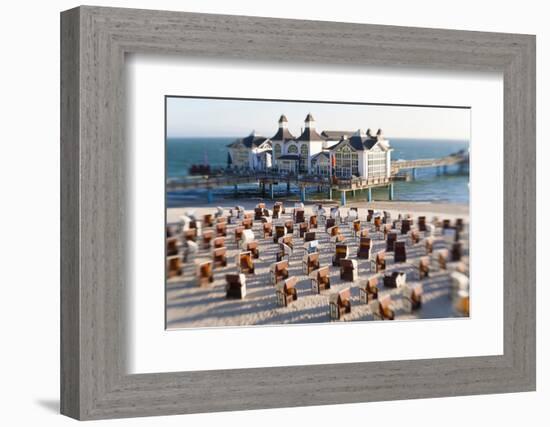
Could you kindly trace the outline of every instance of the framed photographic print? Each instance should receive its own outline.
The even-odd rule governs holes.
[[[62,12],[61,139],[62,181],[62,367],[61,388],[62,413],[78,419],[93,419],[222,411],[535,390],[535,36],[108,8],[82,7]]]

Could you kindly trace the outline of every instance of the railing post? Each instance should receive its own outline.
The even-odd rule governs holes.
[[[301,186],[301,202],[304,203],[305,203],[306,199],[306,188],[305,186]]]
[[[207,202],[208,204],[212,203],[214,198],[213,197],[213,192],[211,188],[210,187],[207,191]]]
[[[389,200],[394,200],[394,188],[393,183],[390,183],[389,186]]]
[[[328,193],[328,197],[331,202],[333,198],[332,186],[330,185],[329,185]]]
[[[372,201],[372,188],[370,187],[368,187],[367,192],[367,201],[370,202]]]
[[[341,205],[344,206],[346,205],[346,191],[341,191]]]
[[[273,183],[270,183],[270,192],[271,200],[275,199],[274,198],[274,187]]]

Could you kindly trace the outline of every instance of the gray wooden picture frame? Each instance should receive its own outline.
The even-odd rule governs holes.
[[[477,32],[173,12],[91,7],[85,6],[62,12],[61,17],[61,413],[79,419],[95,419],[331,404],[535,390],[535,267],[535,36],[527,35]],[[307,65],[330,63],[347,66],[381,65],[395,67],[421,67],[456,70],[490,70],[504,73],[504,260],[503,355],[493,356],[227,370],[129,375],[126,371],[125,276],[125,213],[126,173],[124,60],[127,53],[175,54],[190,57],[290,61]]]

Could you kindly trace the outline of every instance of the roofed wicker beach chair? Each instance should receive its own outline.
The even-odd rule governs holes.
[[[318,226],[318,217],[316,214],[309,216],[309,224],[310,228],[312,228],[316,229]]]
[[[414,229],[413,228],[410,232],[410,241],[411,245],[414,245],[419,243],[420,241],[420,235],[418,231]]]
[[[390,224],[391,222],[391,213],[387,211],[383,211],[383,220],[382,218],[383,224]]]
[[[451,253],[451,262],[457,262],[461,261],[463,251],[462,248],[462,243],[460,242],[456,242],[452,244]]]
[[[332,320],[339,320],[347,313],[351,313],[351,289],[348,287],[343,289],[338,292],[332,293],[329,298],[329,315]]]
[[[197,262],[196,269],[196,276],[197,286],[202,287],[207,286],[214,281],[213,264],[213,260],[206,260]]]
[[[223,218],[224,210],[222,207],[218,206],[217,208],[216,206],[216,211],[214,215],[217,221],[218,220],[223,219],[224,222],[225,220],[225,218]]]
[[[327,234],[328,232],[329,236],[333,237],[339,234],[340,233],[340,229],[338,225],[336,225],[327,229]]]
[[[272,213],[272,217],[275,219],[279,219],[282,214],[282,205],[278,203],[280,203],[281,202],[276,202],[273,207]]]
[[[166,261],[167,273],[167,277],[170,278],[184,275],[183,274],[183,261],[181,255],[173,255],[167,257]]]
[[[444,219],[443,221],[442,228],[444,229],[448,229],[452,228],[451,224],[451,220],[449,219]]]
[[[282,260],[286,256],[288,261],[290,262],[290,258],[293,253],[293,248],[283,243],[279,243],[279,248],[276,254],[276,258],[277,262]]]
[[[406,284],[406,273],[393,271],[395,272],[393,272],[384,276],[383,281],[384,287],[389,288],[398,288]]]
[[[273,224],[270,222],[264,222],[263,225],[263,238],[270,237],[273,235]]]
[[[377,299],[380,302],[379,307],[380,317],[381,315],[382,320],[394,320],[395,316],[395,311],[394,304],[392,300],[390,295],[386,295],[385,297]]]
[[[383,238],[386,239],[387,239],[387,235],[394,229],[393,226],[393,224],[384,224],[382,228],[383,228]]]
[[[275,232],[273,238],[274,243],[278,243],[280,238],[282,238],[287,232],[286,227],[282,224],[278,224],[276,225],[275,226]]]
[[[354,235],[354,237],[356,237],[360,234],[361,228],[361,222],[359,219],[355,219],[352,223],[352,228]]]
[[[374,212],[374,210],[370,209],[369,208],[367,212],[367,216],[366,220],[367,222],[371,222],[373,218]]]
[[[353,282],[357,279],[357,275],[358,271],[357,261],[350,259],[344,258],[340,260],[340,276],[341,280]]]
[[[283,260],[270,265],[270,284],[275,285],[280,281],[285,279],[289,277],[288,268],[289,264],[287,260]]]
[[[329,266],[325,266],[317,269],[309,273],[309,277],[311,281],[311,285],[312,293],[319,294],[321,290],[326,290],[330,289],[330,275]]]
[[[204,230],[202,234],[202,248],[206,250],[210,249],[212,240],[213,240],[214,236],[214,230],[212,229],[207,229],[209,230]]]
[[[427,256],[420,258],[418,267],[419,275],[419,280],[429,277],[430,265],[430,258]]]
[[[375,229],[378,233],[381,229],[382,221],[380,216],[376,216],[374,219],[374,223]]]
[[[368,237],[361,237],[360,240],[357,253],[357,257],[360,259],[370,259],[371,241],[372,240]]]
[[[284,224],[286,228],[287,232],[287,234],[292,234],[294,231],[294,221],[290,219],[285,221],[284,220]]]
[[[226,274],[225,278],[226,282],[226,298],[243,299],[246,297],[246,279],[245,275],[241,273],[242,274]]]
[[[306,254],[314,253],[319,251],[319,242],[316,240],[310,240],[312,241],[305,242],[303,246],[304,252]]]
[[[449,257],[448,250],[446,249],[442,249],[437,252],[437,260],[439,267],[439,269],[444,270],[448,269],[447,268],[447,261]]]
[[[434,238],[430,236],[425,239],[425,244],[426,254],[430,255],[433,252]]]
[[[464,222],[462,218],[457,218],[455,222],[455,229],[460,232],[462,232],[464,228]]]
[[[197,228],[191,228],[187,230],[184,230],[183,235],[185,240],[187,241],[191,240],[192,241],[196,241],[198,233]]]
[[[401,222],[401,234],[406,234],[410,231],[411,227],[411,221],[408,219],[403,219]]]
[[[306,222],[305,221],[305,212],[303,208],[298,208],[294,210],[293,215],[294,222],[298,224]]]
[[[227,224],[224,220],[224,222],[220,222],[216,223],[215,227],[217,236],[224,236],[224,238],[227,234]]]
[[[336,225],[336,220],[333,218],[327,218],[325,222],[325,231],[326,231],[330,228]]]
[[[197,243],[191,240],[185,242],[184,259],[185,262],[189,262],[192,261],[198,252],[199,248]]]
[[[244,218],[241,223],[242,226],[246,229],[252,229],[253,227],[253,218]]]
[[[168,237],[166,240],[166,255],[168,256],[177,255],[179,252],[179,241],[178,237]]]
[[[376,254],[375,261],[375,272],[377,273],[381,271],[385,271],[386,268],[385,251],[381,251]]]
[[[340,266],[340,263],[341,259],[347,258],[349,254],[349,250],[347,245],[345,244],[336,244],[335,249],[335,253],[332,258],[332,262],[333,266]]]
[[[286,234],[279,239],[279,243],[282,243],[288,246],[293,250],[294,248],[293,242],[293,238],[292,234]]]
[[[254,259],[258,259],[260,257],[259,246],[259,245],[258,241],[254,240],[253,241],[249,241],[243,244],[244,247],[243,250],[251,252],[252,256]]]
[[[426,217],[424,216],[419,216],[418,219],[418,228],[420,232],[425,232],[426,230]]]
[[[371,301],[378,298],[378,289],[379,275],[373,275],[368,279],[361,281],[359,288],[359,299],[361,303],[367,304]]]
[[[404,311],[409,312],[416,310],[420,308],[422,303],[422,284],[418,283],[413,286],[405,285],[401,287],[402,304]]]
[[[386,243],[386,252],[393,252],[394,250],[395,243],[397,240],[397,233],[395,232],[391,232],[387,234]]]
[[[403,241],[396,241],[394,244],[394,262],[397,263],[406,262],[407,260],[406,249],[405,242]]]
[[[254,220],[261,220],[264,215],[264,212],[262,207],[258,207],[254,208]]]
[[[300,238],[303,238],[305,233],[309,230],[309,223],[305,222],[301,222],[303,223],[299,223],[298,229]]]
[[[307,231],[309,232],[305,232],[304,237],[304,242],[308,242],[316,240],[316,234],[315,232]]]
[[[214,224],[214,215],[209,213],[203,215],[203,226],[206,227],[212,227]]]
[[[318,269],[320,265],[319,260],[319,252],[310,252],[312,253],[307,253],[303,256],[302,261],[302,271],[307,275],[312,271]]]
[[[213,260],[214,268],[219,267],[223,267],[227,266],[227,248],[223,247],[221,247],[213,250]]]
[[[239,244],[239,243],[242,239],[244,230],[245,230],[244,226],[236,226],[234,231],[235,243]]]
[[[281,283],[276,284],[276,295],[277,305],[281,307],[285,307],[289,305],[293,301],[297,300],[298,296],[296,286],[298,279],[295,277],[289,277]]]
[[[226,247],[225,246],[225,237],[221,236],[219,237],[214,238],[212,244],[214,248]]]
[[[249,274],[254,274],[255,270],[251,252],[247,251],[239,253],[236,257],[236,262],[237,268],[240,273]]]

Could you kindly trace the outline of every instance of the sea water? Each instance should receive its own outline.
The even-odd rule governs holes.
[[[417,169],[415,181],[395,181],[394,186],[394,200],[413,201],[446,202],[466,204],[469,202],[469,174],[467,169],[463,170],[456,166],[448,166],[446,174],[439,173],[436,168]],[[166,142],[166,173],[168,178],[179,178],[187,176],[189,168],[194,164],[208,164],[213,168],[222,168],[227,166],[228,144],[234,141],[234,137],[218,137],[212,138],[199,137],[195,138],[168,138]],[[402,159],[406,160],[439,158],[455,153],[460,150],[467,150],[470,144],[466,141],[426,139],[396,139],[388,138],[393,149],[391,161]],[[204,190],[187,190],[167,193],[167,207],[177,206],[183,202],[196,199],[202,202],[206,200]],[[257,184],[239,185],[239,193],[241,197],[259,196]],[[388,188],[374,188],[372,192],[374,200],[389,200]],[[232,186],[215,189],[215,197],[233,197],[234,191]],[[326,198],[326,194],[316,194],[313,188],[308,190],[307,197],[311,199]],[[275,188],[276,195],[286,195],[286,184],[281,184]],[[366,192],[357,191],[355,198],[365,200]],[[291,187],[293,195],[298,195],[298,189]],[[348,192],[348,200],[353,200],[352,194]]]

